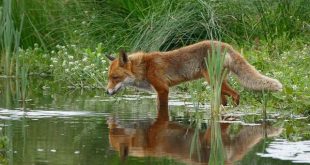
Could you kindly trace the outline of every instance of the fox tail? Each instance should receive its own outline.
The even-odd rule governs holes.
[[[237,76],[241,85],[245,87],[253,90],[280,91],[282,90],[282,84],[276,79],[271,78],[261,74],[251,65],[236,51],[233,48],[229,47],[225,59],[225,66]]]

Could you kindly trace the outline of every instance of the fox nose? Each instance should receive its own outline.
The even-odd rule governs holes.
[[[115,91],[113,90],[109,90],[109,88],[106,92],[107,94],[111,96],[111,95],[115,94]]]

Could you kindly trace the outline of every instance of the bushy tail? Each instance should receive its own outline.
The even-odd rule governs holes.
[[[251,65],[236,51],[231,47],[229,47],[227,51],[228,54],[226,55],[225,60],[225,66],[229,68],[229,70],[233,72],[238,78],[240,83],[245,87],[254,90],[258,90],[281,91],[282,89],[282,85],[278,80],[265,76],[260,73]]]

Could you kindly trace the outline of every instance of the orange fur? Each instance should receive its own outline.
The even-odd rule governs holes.
[[[203,77],[209,82],[209,77],[205,63],[206,57],[211,55],[212,49],[213,48],[221,47],[221,51],[226,52],[224,63],[224,67],[236,75],[242,85],[250,89],[257,90],[281,91],[282,85],[278,80],[270,78],[261,74],[251,65],[236,51],[232,48],[229,44],[217,41],[203,41],[198,43],[167,52],[148,52],[150,53],[140,52],[134,53],[128,56],[125,52],[121,52],[119,58],[112,61],[108,71],[109,79],[107,89],[108,94],[113,94],[123,87],[129,85],[149,90],[154,89],[157,93],[158,105],[158,109],[168,109],[168,99],[169,87],[179,84],[183,82],[198,79]],[[239,94],[229,86],[226,80],[222,83],[222,104],[226,104],[226,96],[230,96],[236,105],[239,104]]]

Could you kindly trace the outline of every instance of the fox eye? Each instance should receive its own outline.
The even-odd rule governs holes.
[[[121,77],[117,76],[112,76],[112,79],[115,80],[119,79]]]

